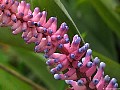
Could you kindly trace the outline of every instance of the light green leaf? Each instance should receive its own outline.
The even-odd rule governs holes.
[[[19,58],[20,56],[20,58],[32,71],[36,76],[42,80],[45,85],[50,89],[48,90],[55,90],[60,87],[62,86],[65,87],[64,84],[65,84],[64,81],[55,80],[53,77],[53,76],[49,71],[47,68],[46,64],[45,63],[46,60],[44,59],[42,55],[38,54],[40,55],[38,55],[29,51],[23,50],[25,49],[18,48],[14,48],[15,52],[18,56]]]
[[[29,85],[17,78],[10,74],[5,71],[2,71],[4,70],[0,68],[0,90],[32,90],[33,88]],[[7,58],[5,54],[1,52],[1,49],[0,51],[0,63],[4,64],[2,65],[10,66],[8,63],[8,56]]]
[[[32,87],[18,79],[18,78],[15,77],[0,69],[0,90],[33,90]]]

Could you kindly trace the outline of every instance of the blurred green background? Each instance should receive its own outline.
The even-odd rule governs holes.
[[[31,3],[31,9],[32,9],[36,7],[40,7],[41,11],[45,10],[49,13],[47,18],[54,16],[58,18],[58,26],[63,22],[67,23],[69,27],[69,35],[71,39],[75,34],[79,34],[83,40],[82,43],[86,42],[90,43],[90,48],[92,48],[93,52],[93,57],[98,56],[101,60],[102,61],[106,63],[105,74],[107,74],[117,79],[119,84],[120,84],[120,0],[25,0],[30,3]],[[19,35],[15,36],[11,34],[10,26],[6,28],[0,27],[0,66],[3,65],[9,69],[14,71],[14,73],[20,74],[20,77],[26,77],[25,80],[31,80],[32,84],[34,82],[40,86],[41,88],[49,90],[64,90],[67,86],[64,81],[55,80],[51,74],[50,75],[48,67],[45,64],[45,59],[44,59],[42,54],[37,54],[33,52],[34,48],[34,44],[28,45],[22,40],[21,35]],[[40,90],[35,87],[35,86],[25,82],[25,81],[7,72],[0,67],[0,90]]]

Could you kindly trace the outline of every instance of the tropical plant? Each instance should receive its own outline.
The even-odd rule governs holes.
[[[119,52],[120,48],[119,43],[120,34],[119,25],[119,1],[105,0],[107,1],[101,0],[90,0],[92,1],[85,0],[75,0],[77,1],[69,0],[51,0],[47,1],[47,0],[42,1],[34,0],[25,1],[7,0],[0,0],[0,16],[1,28],[0,34],[1,50],[0,52],[1,62],[0,66],[1,70],[1,79],[0,83],[1,87],[0,88],[4,90],[17,90],[15,89],[30,90],[34,89],[37,90],[42,90],[46,89],[53,90],[64,90],[67,86],[65,82],[70,85],[69,90],[86,90],[90,89],[97,90],[104,90],[104,89],[108,90],[111,88],[117,89],[120,78],[120,73],[119,67],[120,67],[118,59],[119,59]],[[17,35],[16,37],[11,34],[10,27],[13,34]],[[94,49],[93,54],[92,58],[92,51],[90,48]],[[49,67],[45,66],[45,61]],[[34,46],[34,52],[31,52]],[[23,38],[26,43],[23,42],[22,38]],[[35,44],[28,45],[33,42]],[[10,82],[9,86],[6,82]],[[85,44],[85,41],[90,42]],[[116,77],[111,79],[110,77]],[[53,74],[55,75],[51,75],[50,72]],[[105,69],[105,64],[107,66]],[[100,60],[101,62],[99,66]],[[57,17],[50,17],[55,16]]]

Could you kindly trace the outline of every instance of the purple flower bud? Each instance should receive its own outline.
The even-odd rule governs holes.
[[[116,85],[114,84],[118,81],[114,78],[113,77],[111,81],[109,81],[113,84],[111,85]]]
[[[39,45],[39,42],[35,42],[35,46]]]
[[[45,59],[46,58],[48,58],[50,57],[46,54],[44,54]]]
[[[77,66],[80,68],[82,65],[82,63],[80,61]]]
[[[19,16],[23,17],[24,15],[25,14],[21,12],[20,14],[19,12]]]
[[[49,42],[48,41],[47,46],[51,46],[51,44],[53,43]]]
[[[61,27],[64,31],[65,29],[67,24],[65,22],[63,23],[62,23]]]
[[[41,26],[40,22],[38,22],[37,25],[39,28]]]
[[[107,74],[104,78],[105,82],[109,82],[110,80],[110,78]]]
[[[53,74],[55,74],[57,72],[53,69],[52,69],[49,71]]]
[[[56,17],[52,17],[50,18],[52,23],[53,22],[54,22],[55,19],[56,21]]]
[[[69,30],[69,27],[67,26],[65,26],[65,30]]]
[[[54,33],[53,32],[50,28],[49,33],[50,34]]]
[[[76,44],[80,43],[81,39],[79,36],[74,42]]]
[[[73,80],[66,80],[64,81],[68,84],[71,84]]]
[[[47,59],[46,64],[50,66],[51,62],[50,64],[50,60],[48,60]]]
[[[81,53],[84,51],[84,48],[82,47],[78,49],[78,52]]]
[[[49,49],[45,49],[44,52],[44,53],[48,53],[49,51]]]
[[[82,80],[78,80],[77,83],[80,87],[81,86],[85,84],[84,83]]]
[[[99,82],[99,80],[97,79],[93,79],[94,86],[95,84],[96,86]]]
[[[16,17],[15,19],[11,20],[16,23],[17,21]]]
[[[59,34],[57,37],[57,40],[60,40],[62,38]]]
[[[59,64],[56,66],[56,70],[59,71],[61,70],[63,66],[61,65],[63,64]]]
[[[58,47],[58,48],[62,48],[63,46],[63,44],[59,44]]]
[[[47,29],[45,28],[43,28],[43,32],[46,33],[47,31]]]
[[[69,43],[69,38],[66,38],[65,41],[67,43]]]
[[[118,83],[115,83],[114,88],[118,88]]]
[[[87,50],[89,47],[89,43],[87,43],[83,46],[85,46],[85,50]]]
[[[60,80],[61,78],[59,74],[55,74],[54,77],[55,79]]]
[[[54,59],[54,62],[57,63],[58,63],[59,60],[58,59]]]
[[[70,54],[70,58],[73,59],[75,58],[75,55],[74,54]]]
[[[86,53],[86,56],[91,56],[92,52],[91,48],[90,50],[89,48]]]
[[[95,62],[93,63],[97,65],[101,62],[100,61],[98,57],[96,57],[93,62]]]
[[[100,63],[100,68],[103,69],[105,68],[106,64],[103,62]]]
[[[86,66],[89,68],[92,67],[92,63],[93,62],[89,61]]]

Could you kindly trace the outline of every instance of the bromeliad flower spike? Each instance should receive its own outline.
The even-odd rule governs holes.
[[[107,74],[105,77],[104,73],[105,63],[100,61],[98,57],[95,57],[93,61],[91,59],[92,51],[93,50],[89,49],[89,45],[90,44],[86,43],[82,46],[80,45],[81,39],[77,34],[73,38],[72,43],[70,43],[68,34],[67,33],[69,28],[65,22],[61,24],[59,28],[57,26],[57,19],[56,17],[52,17],[47,20],[46,21],[47,12],[45,11],[41,11],[37,6],[32,13],[30,9],[30,4],[23,1],[19,2],[15,0],[0,0],[0,17],[1,27],[3,27],[10,26],[13,34],[15,34],[22,33],[22,37],[25,41],[27,43],[35,43],[35,52],[39,53],[41,52],[45,52],[44,57],[49,59],[46,62],[47,65],[53,67],[50,71],[54,76],[55,79],[61,80],[65,80],[66,83],[70,85],[70,86],[69,90],[108,90],[112,87],[112,90],[116,90],[118,86],[117,81],[115,78],[110,79],[110,78]],[[61,53],[56,52],[57,49]]]

